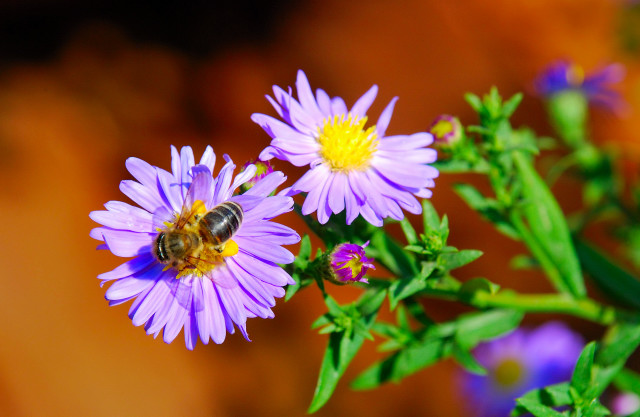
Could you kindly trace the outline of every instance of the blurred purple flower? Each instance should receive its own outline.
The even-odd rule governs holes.
[[[272,318],[275,298],[285,295],[283,286],[295,282],[277,263],[291,263],[295,257],[280,245],[297,243],[300,238],[291,228],[269,221],[274,217],[291,210],[294,201],[288,196],[268,196],[287,178],[280,172],[271,173],[242,195],[232,196],[235,189],[255,175],[256,168],[252,166],[233,178],[235,166],[229,157],[215,179],[212,175],[216,157],[211,147],[207,147],[197,166],[191,147],[183,147],[180,153],[172,146],[172,173],[135,158],[129,158],[125,166],[137,180],[121,181],[120,190],[142,208],[117,201],[105,203],[106,211],[93,211],[89,217],[104,226],[92,229],[90,236],[105,243],[98,248],[108,249],[117,256],[133,258],[111,271],[97,276],[102,282],[115,281],[105,293],[110,305],[116,305],[134,299],[128,314],[135,326],[145,325],[146,333],[157,336],[162,329],[165,343],[171,343],[183,328],[187,349],[194,349],[198,336],[206,345],[210,338],[216,343],[223,343],[227,332],[234,333],[234,323],[247,340],[246,319],[253,317]],[[221,253],[205,246],[197,261],[189,266],[161,262],[156,254],[156,242],[161,232],[176,227],[184,204],[188,210],[199,206],[204,212],[227,200],[239,204],[244,212],[243,219],[237,231]],[[204,264],[204,269],[198,269],[204,252],[216,261]],[[191,227],[197,222],[186,223]]]
[[[616,415],[625,416],[632,414],[640,410],[640,397],[636,394],[629,392],[621,392],[616,395],[611,402],[610,411]]]
[[[334,248],[330,255],[330,263],[334,282],[342,284],[356,282],[368,283],[368,280],[364,277],[369,269],[375,269],[372,258],[367,258],[364,249],[370,242],[366,242],[363,246],[349,243],[344,243],[340,244]]]
[[[402,209],[416,214],[421,212],[421,206],[415,197],[428,198],[433,193],[427,188],[435,186],[433,179],[437,177],[438,171],[427,164],[436,161],[437,151],[425,147],[433,142],[432,134],[424,132],[409,135],[385,136],[397,98],[393,99],[381,114],[376,125],[364,128],[368,119],[366,113],[377,95],[377,85],[370,88],[349,111],[344,101],[340,96],[332,98],[324,91],[319,88],[314,96],[304,71],[299,71],[296,84],[298,100],[293,98],[291,91],[287,92],[277,86],[273,86],[274,98],[266,96],[284,122],[265,114],[254,114],[251,119],[261,126],[273,139],[270,144],[260,155],[260,159],[267,160],[274,157],[288,161],[296,166],[310,165],[310,169],[284,193],[294,195],[303,192],[308,193],[301,211],[305,215],[316,211],[319,223],[325,224],[332,213],[339,213],[346,209],[347,224],[351,224],[360,213],[370,224],[381,226],[384,218],[389,217],[400,221],[404,216]]]
[[[581,91],[590,103],[601,106],[613,111],[620,111],[626,107],[625,103],[620,94],[612,89],[611,85],[623,81],[625,74],[625,69],[623,65],[615,63],[607,65],[596,70],[589,74],[585,74],[584,69],[578,65],[562,60],[552,64],[539,75],[534,82],[534,87],[537,93],[548,98],[558,93],[569,90]]]
[[[467,373],[461,376],[460,381],[467,403],[469,411],[476,417],[507,417],[515,405],[516,399],[530,390],[561,382],[570,380],[573,370],[584,344],[582,337],[560,322],[549,322],[535,329],[518,329],[506,336],[478,346],[474,352],[479,363],[487,369],[489,375],[483,376]]]

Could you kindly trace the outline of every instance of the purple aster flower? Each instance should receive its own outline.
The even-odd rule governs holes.
[[[216,157],[209,146],[196,166],[191,147],[185,147],[179,152],[172,146],[171,173],[136,158],[126,160],[126,167],[136,180],[121,181],[120,190],[141,207],[117,201],[107,202],[105,211],[93,211],[89,217],[104,226],[92,230],[90,236],[105,243],[98,248],[108,249],[117,256],[133,258],[113,270],[100,275],[101,282],[115,281],[105,293],[110,305],[116,305],[134,299],[128,314],[135,326],[144,325],[147,334],[158,335],[162,329],[165,343],[171,343],[183,328],[187,349],[194,349],[198,336],[205,345],[211,339],[216,343],[223,343],[227,332],[234,333],[234,324],[248,341],[246,319],[253,317],[272,318],[275,299],[284,295],[283,286],[295,282],[277,263],[291,263],[295,257],[281,246],[298,242],[299,234],[285,226],[269,220],[292,209],[292,198],[284,196],[268,196],[286,179],[280,171],[269,174],[244,194],[233,196],[234,190],[255,175],[256,168],[252,166],[233,178],[235,166],[228,156],[223,156],[226,162],[215,179],[212,175]]]
[[[466,373],[461,377],[461,385],[468,402],[468,408],[473,411],[473,416],[484,417],[507,417],[515,404],[515,399],[533,389],[570,380],[576,363],[584,344],[582,338],[561,322],[550,322],[534,329],[518,329],[506,336],[480,345],[475,349],[474,353],[479,363],[487,369],[489,375],[483,376]]]
[[[241,172],[244,172],[247,168],[251,166],[255,166],[256,170],[254,176],[248,180],[248,181],[241,185],[240,189],[243,194],[245,192],[255,185],[258,181],[262,179],[274,171],[272,164],[268,161],[261,161],[256,159],[247,162],[242,166]]]
[[[295,166],[309,165],[310,169],[288,189],[283,191],[287,196],[304,192],[308,193],[302,207],[302,213],[306,215],[316,211],[319,223],[325,224],[332,213],[339,213],[346,209],[347,225],[351,223],[360,213],[372,225],[381,226],[383,218],[390,217],[399,221],[404,217],[402,209],[416,214],[421,212],[421,206],[415,197],[428,198],[433,193],[427,188],[435,185],[433,180],[438,174],[438,170],[426,164],[436,161],[436,150],[425,148],[433,142],[432,134],[424,132],[408,135],[385,136],[397,98],[393,99],[380,115],[376,125],[365,128],[368,119],[366,113],[377,95],[377,86],[373,86],[349,110],[342,98],[330,96],[319,88],[314,96],[304,71],[298,71],[296,86],[298,99],[294,99],[291,91],[287,92],[277,86],[273,86],[274,98],[267,97],[283,121],[263,114],[252,114],[252,120],[261,126],[273,139],[270,144],[260,155],[260,160],[268,160],[274,157],[291,162]]]
[[[435,138],[435,142],[444,145],[452,145],[460,141],[463,136],[463,128],[458,118],[444,114],[437,117],[429,128],[430,133],[432,133]]]
[[[330,274],[332,283],[344,284],[354,282],[368,283],[368,280],[364,277],[369,269],[375,269],[372,258],[367,258],[364,249],[370,242],[366,242],[363,246],[349,243],[343,243],[336,246],[331,252],[329,256],[329,260],[331,272]]]
[[[625,68],[620,64],[610,64],[596,70],[590,74],[586,75],[582,67],[573,63],[564,60],[553,63],[534,81],[534,88],[539,95],[550,97],[558,93],[569,90],[582,92],[589,102],[616,111],[620,110],[625,107],[624,102],[619,93],[611,89],[611,85],[619,82],[625,77]]]

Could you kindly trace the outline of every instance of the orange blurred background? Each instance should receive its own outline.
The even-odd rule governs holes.
[[[632,163],[639,160],[640,55],[631,42],[640,38],[640,11],[614,0],[460,0],[447,2],[418,0],[241,2],[223,6],[197,2],[174,11],[166,5],[155,10],[122,2],[101,1],[90,7],[79,1],[33,0],[26,2],[3,2],[0,6],[0,209],[0,252],[5,260],[1,272],[0,416],[303,416],[312,396],[326,340],[308,327],[325,310],[318,289],[310,288],[275,306],[275,320],[250,319],[248,326],[252,344],[233,334],[221,345],[212,344],[187,351],[180,335],[171,346],[147,336],[127,318],[128,305],[109,308],[96,276],[123,262],[106,251],[97,251],[87,233],[95,225],[87,216],[110,200],[126,200],[118,190],[119,180],[130,178],[123,163],[131,155],[168,169],[170,161],[169,145],[192,145],[198,156],[209,143],[219,155],[228,152],[238,165],[257,156],[270,140],[248,117],[254,112],[274,114],[264,97],[274,85],[293,86],[297,68],[305,69],[313,88],[319,87],[352,103],[374,83],[381,89],[371,113],[373,121],[392,96],[400,96],[388,133],[394,134],[424,131],[439,113],[458,114],[465,124],[477,121],[461,97],[467,90],[481,95],[496,84],[504,97],[523,90],[526,97],[514,119],[516,124],[529,124],[541,134],[551,134],[541,101],[532,95],[531,80],[548,62],[567,57],[589,69],[612,61],[624,63],[629,73],[621,88],[632,110],[623,117],[597,112],[591,128],[595,141],[622,149]],[[317,416],[462,416],[464,400],[455,389],[456,365],[447,360],[401,382],[368,392],[350,391],[347,382],[381,356],[368,341],[331,399]],[[509,259],[523,249],[497,234],[454,195],[449,186],[462,177],[445,174],[438,179],[432,203],[450,218],[452,246],[484,250],[484,257],[461,271],[464,277],[483,276],[523,291],[549,290],[539,273],[508,270]],[[454,315],[460,308],[445,302],[428,302],[429,313],[439,320]],[[569,319],[588,338],[599,337],[602,329]],[[341,288],[331,290],[343,302],[356,298],[358,290]],[[580,197],[576,184],[562,188],[566,204]],[[281,220],[303,230],[292,212]],[[299,173],[280,161],[276,166],[295,177]]]

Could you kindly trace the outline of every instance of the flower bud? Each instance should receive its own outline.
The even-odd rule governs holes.
[[[439,115],[434,121],[430,127],[429,132],[434,135],[435,142],[441,145],[448,145],[450,146],[460,141],[463,136],[463,128],[458,118],[448,115]]]
[[[368,283],[368,281],[364,276],[369,269],[375,269],[372,258],[367,258],[364,249],[370,242],[367,242],[361,246],[356,244],[348,243],[343,243],[336,246],[326,257],[326,264],[328,273],[324,275],[327,280],[339,285],[356,282]]]
[[[254,186],[257,182],[266,176],[274,171],[273,167],[270,161],[263,161],[257,159],[246,162],[242,167],[241,172],[245,170],[249,165],[255,165],[257,169],[253,177],[248,181],[241,185],[240,189],[241,193],[244,193]]]

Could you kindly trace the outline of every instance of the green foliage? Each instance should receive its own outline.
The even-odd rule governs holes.
[[[309,236],[303,237],[295,263],[287,267],[296,283],[287,288],[286,300],[304,288],[317,282],[328,311],[312,325],[329,338],[309,412],[315,412],[329,400],[350,363],[366,340],[377,341],[381,358],[358,375],[351,383],[353,389],[373,389],[387,382],[397,382],[449,357],[469,372],[484,376],[488,373],[473,356],[473,349],[479,344],[506,334],[519,326],[525,314],[548,313],[571,315],[605,326],[607,330],[603,340],[589,343],[580,356],[570,381],[533,390],[518,398],[512,415],[595,417],[611,414],[600,402],[601,395],[613,383],[619,389],[637,392],[640,388],[640,375],[624,367],[630,356],[640,346],[640,281],[611,257],[585,240],[580,234],[594,221],[616,215],[618,235],[625,242],[628,253],[640,253],[640,242],[633,246],[633,230],[640,230],[640,187],[635,192],[636,200],[630,205],[622,200],[620,181],[613,166],[613,158],[589,143],[580,108],[572,116],[565,104],[576,98],[567,96],[553,104],[564,120],[554,120],[563,144],[569,148],[569,153],[549,174],[555,179],[566,173],[577,173],[584,181],[585,211],[574,213],[569,223],[550,188],[535,169],[534,158],[539,152],[538,146],[555,147],[561,143],[550,138],[539,138],[528,128],[512,128],[509,120],[523,98],[520,93],[504,101],[494,87],[484,97],[468,94],[464,97],[478,115],[481,124],[467,127],[459,142],[441,147],[441,157],[435,166],[443,172],[462,172],[478,174],[489,183],[490,192],[483,193],[484,188],[466,183],[456,184],[454,190],[475,211],[505,236],[523,243],[528,252],[515,257],[511,265],[520,268],[540,268],[557,293],[523,294],[499,286],[487,278],[477,277],[462,282],[455,277],[456,270],[479,258],[483,252],[473,249],[459,249],[449,244],[449,217],[439,214],[428,200],[422,200],[422,226],[416,229],[408,217],[398,223],[405,242],[392,238],[384,228],[375,227],[358,217],[351,226],[346,226],[345,213],[333,217],[323,226],[308,216],[303,216],[310,229],[320,237],[328,250],[343,242],[362,244],[368,241],[367,256],[374,257],[384,278],[370,278],[366,290],[357,301],[340,306],[329,294],[338,287],[326,288],[322,275],[324,253],[318,249],[313,260]],[[474,310],[442,322],[435,321],[425,312],[423,301],[428,297],[466,305]],[[603,304],[588,296],[583,279],[583,270],[616,305],[622,305],[625,309]],[[389,301],[389,308],[395,315],[394,320],[382,321],[377,318],[386,297]],[[504,283],[518,274],[505,271]]]

